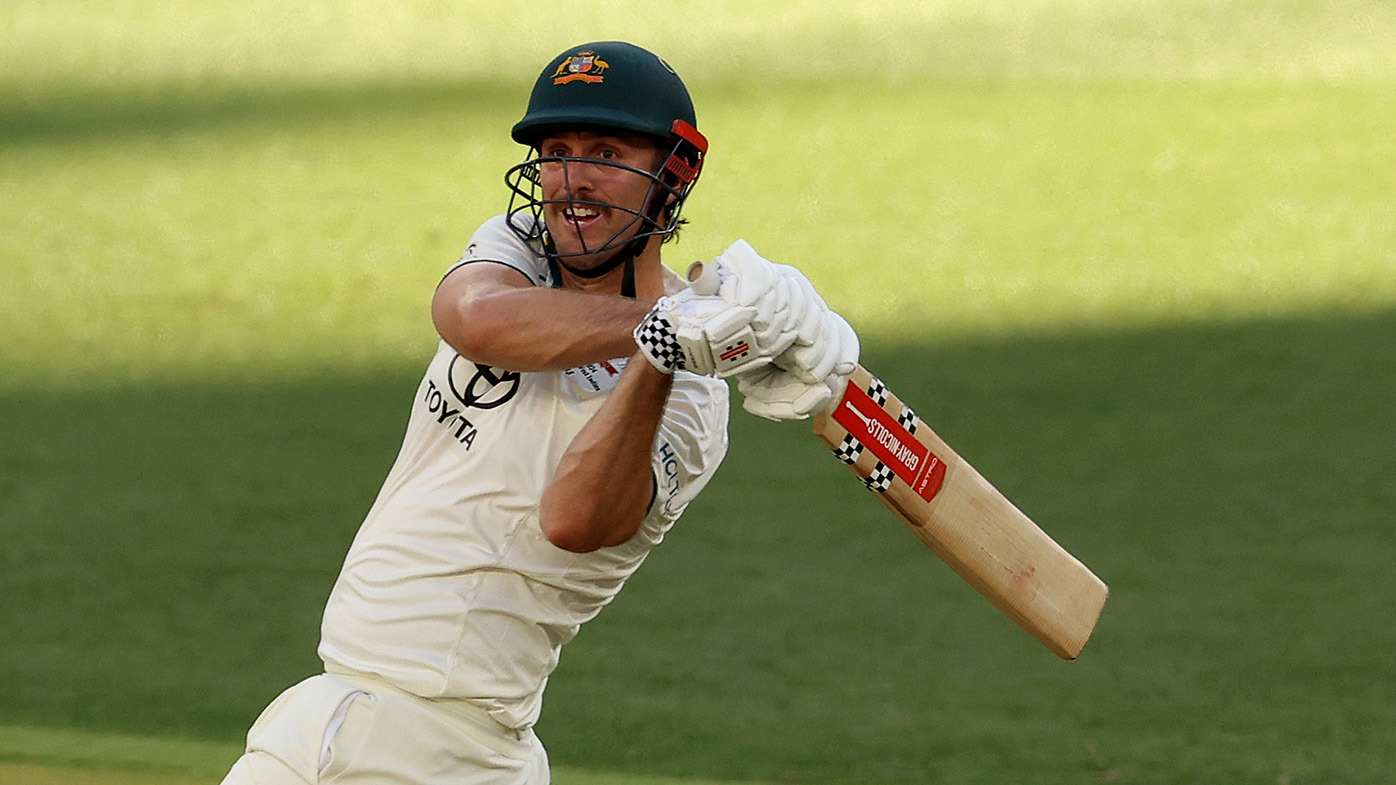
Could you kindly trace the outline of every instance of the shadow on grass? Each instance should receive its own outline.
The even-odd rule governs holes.
[[[1086,775],[1136,781],[1272,781],[1292,770],[1370,783],[1390,761],[1396,627],[1390,623],[1396,424],[1396,312],[929,348],[877,347],[864,358],[936,430],[1051,533],[1113,585],[1099,633],[1078,663],[1062,664],[994,612],[906,534],[800,426],[734,416],[733,451],[717,480],[624,594],[571,645],[551,688],[541,731],[558,766],[802,782],[1081,781]],[[394,456],[419,369],[398,368],[371,379],[324,379],[276,385],[15,393],[0,398],[0,581],[7,611],[0,615],[0,724],[71,726],[235,740],[277,691],[314,670],[319,612],[346,547]]]

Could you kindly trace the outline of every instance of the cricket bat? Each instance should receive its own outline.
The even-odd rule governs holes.
[[[1108,596],[1108,586],[1051,538],[958,455],[878,379],[859,364],[837,402],[814,415],[813,432],[920,539],[968,583],[1047,648],[1064,659],[1075,659],[1086,645]]]
[[[923,543],[1001,611],[1055,654],[1065,659],[1076,659],[1090,638],[1109,594],[1107,585],[1045,533],[922,422],[914,412],[860,364],[848,379],[843,395],[813,417],[813,432]],[[695,261],[686,272],[691,286],[702,294],[716,294],[721,283],[711,267]]]

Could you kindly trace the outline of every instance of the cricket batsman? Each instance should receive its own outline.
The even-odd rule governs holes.
[[[707,148],[687,89],[668,63],[640,47],[608,40],[570,48],[553,59],[540,73],[512,138],[529,149],[525,161],[508,172],[509,210],[478,227],[461,259],[447,270],[433,297],[431,315],[441,341],[415,393],[401,450],[351,546],[324,610],[319,649],[325,671],[287,689],[264,710],[248,732],[246,749],[223,781],[229,785],[542,785],[549,782],[548,758],[535,732],[545,687],[563,646],[611,600],[712,478],[728,447],[729,378],[736,378],[747,411],[773,419],[803,419],[839,392],[858,359],[858,339],[795,268],[768,262],[741,240],[709,263],[721,285],[703,295],[661,263],[661,247],[676,236],[684,203],[702,171]]]

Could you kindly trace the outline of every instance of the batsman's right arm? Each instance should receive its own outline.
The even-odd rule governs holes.
[[[631,355],[636,347],[631,333],[653,304],[615,295],[590,294],[532,285],[520,271],[502,264],[479,262],[458,267],[441,282],[432,300],[432,319],[440,336],[460,354],[477,363],[518,371],[561,370]]]

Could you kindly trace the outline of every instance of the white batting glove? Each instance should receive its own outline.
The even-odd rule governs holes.
[[[775,264],[762,257],[744,240],[737,240],[710,264],[720,281],[717,291],[728,303],[757,309],[751,325],[762,348],[779,355],[798,341],[800,328],[817,319],[817,311],[825,307],[803,275],[793,267]]]
[[[846,376],[852,373],[859,359],[860,343],[856,333],[845,319],[835,312],[826,310],[821,315],[818,332],[806,344],[803,339],[775,359],[775,364],[788,371],[803,382],[811,384],[819,382],[831,375]]]
[[[779,264],[775,265],[783,280],[796,288],[797,293],[790,296],[792,304],[787,311],[793,320],[796,337],[795,343],[801,345],[809,345],[817,341],[823,326],[823,314],[830,310],[824,300],[815,290],[813,285],[803,273],[793,266]]]
[[[735,307],[754,309],[750,324],[757,348],[753,361],[744,367],[718,374],[724,376],[744,373],[753,367],[763,367],[765,355],[774,356],[774,363],[806,384],[818,384],[831,375],[847,376],[858,362],[859,346],[857,335],[842,317],[831,311],[806,276],[795,267],[770,262],[760,255],[745,240],[737,240],[709,265],[703,266],[693,287],[708,294],[716,293]],[[714,356],[730,350],[714,346]],[[690,269],[690,278],[700,270]]]
[[[676,294],[661,298],[633,332],[637,347],[660,372],[671,373],[677,369],[724,378],[767,365],[774,356],[760,345],[752,329],[753,308],[730,304],[720,296],[699,294],[694,289],[686,289]]]
[[[733,243],[713,260],[712,265],[716,270],[721,282],[719,292],[728,302],[752,307],[773,288],[780,276],[774,264],[762,257],[747,241],[740,239]]]
[[[841,397],[847,382],[847,376],[832,375],[816,383],[807,383],[790,373],[773,365],[738,376],[738,388],[744,397],[742,405],[747,412],[773,421],[802,420]]]

